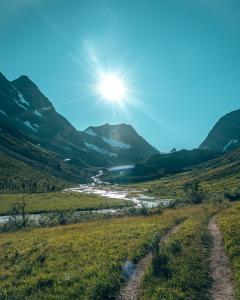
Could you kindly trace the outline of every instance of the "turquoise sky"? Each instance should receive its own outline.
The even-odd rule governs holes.
[[[197,147],[217,120],[224,114],[232,110],[240,108],[240,1],[225,0],[81,0],[1,0],[0,17],[0,71],[11,80],[22,74],[28,75],[52,101],[58,111],[65,116],[79,129],[84,129],[90,125],[100,125],[104,123],[128,123],[133,125],[149,142],[162,151],[167,151],[174,147],[179,149]],[[100,99],[93,92],[98,80],[97,73],[100,68],[105,71],[116,72],[123,74],[130,93],[124,107],[114,106]]]

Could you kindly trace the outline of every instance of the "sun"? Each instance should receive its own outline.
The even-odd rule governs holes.
[[[102,97],[103,98],[109,101],[116,102],[121,102],[126,97],[127,89],[125,84],[121,77],[115,74],[107,74],[103,76],[102,77],[97,87],[98,92]]]

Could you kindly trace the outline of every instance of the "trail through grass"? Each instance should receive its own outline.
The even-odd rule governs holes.
[[[209,289],[211,285],[211,281],[209,265],[209,259],[211,243],[209,233],[207,229],[208,220],[216,210],[212,209],[204,209],[196,215],[190,215],[177,232],[170,236],[169,240],[158,250],[153,258],[152,263],[146,273],[143,283],[143,294],[141,298],[146,300],[153,299],[172,299],[176,300],[195,299],[210,299],[209,293]]]
[[[124,282],[123,270],[125,263],[129,261],[135,264],[150,251],[149,246],[155,234],[163,235],[168,229],[181,220],[192,215],[199,215],[206,208],[199,206],[172,210],[165,210],[162,214],[145,217],[127,217],[101,221],[87,222],[82,224],[61,226],[14,233],[4,233],[0,235],[0,272],[1,276],[0,287],[1,295],[5,299],[113,299]]]
[[[211,274],[213,281],[210,293],[213,300],[224,300],[226,299],[231,300],[235,300],[234,291],[232,273],[229,263],[229,259],[225,253],[221,233],[216,222],[216,218],[214,216],[210,221],[208,226],[212,239],[213,246],[212,246],[210,258],[210,264]]]

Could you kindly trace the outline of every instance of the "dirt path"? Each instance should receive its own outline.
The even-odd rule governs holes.
[[[210,259],[210,263],[211,275],[213,279],[213,283],[210,292],[211,296],[213,300],[235,300],[234,291],[234,287],[232,277],[232,273],[227,255],[225,254],[222,237],[221,233],[217,225],[215,216],[209,222],[208,228],[212,237],[213,243]]]
[[[149,253],[149,254],[139,261],[139,262],[133,274],[127,284],[120,290],[120,293],[116,300],[137,300],[141,293],[141,283],[143,279],[144,274],[146,271],[151,261],[152,257],[152,253]],[[181,224],[180,224],[173,226],[160,240],[160,245],[162,245],[170,236],[172,234],[178,230]]]

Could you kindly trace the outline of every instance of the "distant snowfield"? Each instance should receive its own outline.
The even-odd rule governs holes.
[[[223,151],[224,153],[230,145],[238,142],[237,138],[236,140],[233,139],[231,140],[224,146]]]
[[[6,116],[8,115],[4,112],[6,111],[0,110],[0,114],[1,113]]]
[[[30,105],[28,101],[27,102],[23,96],[23,94],[21,94],[17,89],[19,99],[21,103],[26,105],[29,106]]]
[[[34,113],[36,116],[42,117],[42,114],[37,110],[35,110]]]
[[[85,133],[91,136],[97,136],[97,134],[90,128],[89,128],[83,132],[85,132]]]
[[[16,91],[18,95],[18,98],[13,100],[15,101],[15,103],[19,106],[25,110],[29,110],[28,109],[30,105],[29,102],[24,99],[26,98],[24,98],[22,93],[20,92],[15,88],[14,88]]]
[[[103,141],[107,143],[113,147],[117,147],[123,149],[128,149],[132,147],[130,145],[117,140],[105,137],[102,137]]]
[[[36,124],[33,124],[29,121],[24,121],[24,123],[23,121],[24,125],[28,127],[34,131],[37,132],[37,128],[35,128],[40,126]]]
[[[25,110],[28,110],[28,108],[20,103],[19,104],[19,100],[14,99],[15,103],[20,107]]]
[[[85,146],[89,149],[95,151],[99,153],[113,157],[117,157],[117,154],[115,153],[113,153],[105,149],[97,147],[98,146],[85,142],[84,141]]]

